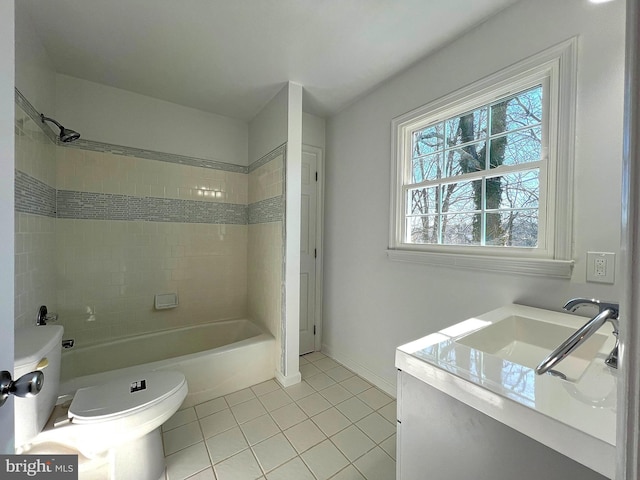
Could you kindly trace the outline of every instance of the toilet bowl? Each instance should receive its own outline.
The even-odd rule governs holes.
[[[133,478],[143,480],[156,480],[164,476],[164,459],[161,436],[159,427],[178,410],[187,394],[187,382],[182,372],[159,371],[122,377],[104,384],[80,389],[76,392],[71,401],[56,405],[60,368],[62,327],[46,325],[16,330],[16,354],[15,375],[41,368],[45,376],[43,389],[36,397],[15,399],[16,453],[68,453],[73,450],[79,454],[80,479],[101,477],[116,480]],[[100,470],[104,475],[94,475],[93,470]]]

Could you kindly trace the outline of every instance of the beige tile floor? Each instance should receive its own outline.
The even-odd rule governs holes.
[[[319,352],[301,356],[300,365],[303,382],[288,388],[283,388],[273,380],[179,411],[162,426],[167,468],[167,480],[327,480],[395,480],[396,401],[332,359]]]

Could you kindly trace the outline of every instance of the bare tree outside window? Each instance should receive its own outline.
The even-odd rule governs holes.
[[[541,161],[542,152],[542,85],[538,86],[413,132],[412,137],[411,182],[416,187],[408,189],[406,221],[407,242],[419,244],[478,245],[517,247],[536,247],[538,243],[539,198],[540,192],[539,167],[529,163]]]

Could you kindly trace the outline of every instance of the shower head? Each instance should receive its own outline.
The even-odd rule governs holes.
[[[49,121],[55,124],[60,130],[59,138],[61,142],[67,143],[72,142],[80,138],[80,134],[74,130],[68,129],[64,127],[54,119],[44,116],[44,114],[40,114],[41,120],[42,122]]]

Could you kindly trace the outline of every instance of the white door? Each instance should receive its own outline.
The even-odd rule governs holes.
[[[321,150],[313,147],[303,146],[302,159],[301,225],[300,296],[300,354],[315,351],[316,315],[316,262],[317,258],[318,188],[317,174],[319,157]]]
[[[0,343],[0,370],[6,370],[13,373],[14,313],[14,147],[14,1],[0,1],[0,166],[4,172],[0,179],[0,263],[3,267],[0,271]],[[14,425],[13,418],[13,396],[0,409],[0,454],[14,453],[13,438]]]

